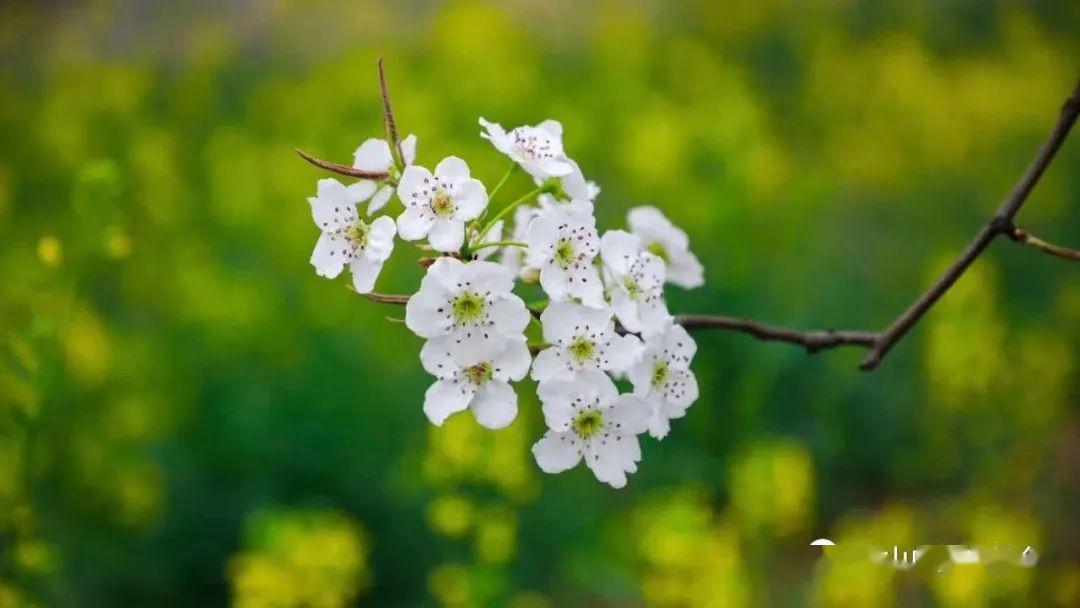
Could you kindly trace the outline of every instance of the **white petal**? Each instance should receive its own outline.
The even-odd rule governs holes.
[[[656,359],[653,353],[647,351],[637,363],[628,369],[627,376],[634,387],[634,395],[641,397],[647,396],[651,390],[652,375]]]
[[[369,216],[382,209],[390,199],[393,192],[393,187],[387,185],[380,188],[371,199],[368,205],[367,212]]]
[[[550,347],[538,353],[533,362],[531,377],[538,382],[544,383],[554,380],[571,380],[573,376],[572,371],[568,366],[565,359],[561,354],[561,349],[557,347]]]
[[[322,233],[318,239],[309,261],[315,268],[318,275],[330,279],[336,278],[341,272],[345,264],[350,260],[345,256],[341,255],[340,250],[336,243],[337,239],[328,233]]]
[[[528,266],[540,267],[545,261],[549,260],[554,253],[555,244],[558,238],[558,227],[564,217],[556,211],[552,210],[541,213],[529,222],[524,239],[529,247]]]
[[[418,240],[427,236],[431,230],[435,222],[435,215],[428,207],[411,207],[406,209],[397,219],[398,232],[403,240],[410,241]]]
[[[563,346],[568,346],[575,336],[582,332],[582,328],[587,326],[588,313],[591,309],[569,302],[551,302],[542,313],[540,318],[543,330],[543,337],[546,342]]]
[[[451,414],[465,410],[475,393],[475,388],[471,383],[457,380],[438,380],[426,391],[423,409],[430,421],[439,427]]]
[[[622,288],[616,287],[611,294],[611,309],[620,322],[626,330],[635,333],[640,333],[642,329],[642,323],[639,315],[637,302],[631,298]]]
[[[514,335],[521,334],[529,323],[530,314],[524,303],[518,296],[511,294],[504,298],[496,301],[492,305],[492,317],[497,331],[505,335]]]
[[[346,196],[351,202],[358,203],[368,199],[375,191],[377,186],[376,183],[370,180],[362,180],[346,187]]]
[[[642,291],[649,291],[662,289],[666,276],[665,265],[662,259],[655,255],[647,252],[642,252],[633,267],[633,271],[639,287]]]
[[[659,400],[654,406],[653,413],[649,420],[648,431],[649,435],[657,439],[662,439],[667,436],[670,430],[670,418],[663,412]]]
[[[403,172],[397,188],[398,197],[406,207],[427,206],[431,198],[434,186],[434,176],[425,168],[417,165],[413,165],[406,168]]]
[[[483,117],[479,117],[479,123],[485,128],[486,132],[481,133],[481,137],[490,140],[496,149],[505,154],[511,154],[512,150],[512,141],[508,133],[504,130],[500,124],[487,121]]]
[[[629,274],[633,265],[637,260],[642,248],[641,240],[636,235],[620,230],[609,230],[602,236],[600,246],[601,255],[605,265],[616,277],[620,278]]]
[[[558,139],[561,141],[563,134],[563,126],[559,121],[552,119],[547,119],[537,125],[537,128],[543,130],[553,137]]]
[[[454,218],[463,221],[471,220],[479,216],[487,206],[488,196],[485,188],[479,180],[473,179],[466,179],[459,183],[455,189],[454,202]]]
[[[489,326],[480,327],[476,326],[462,326],[450,328],[449,335],[455,340],[450,349],[456,360],[462,365],[469,366],[485,361],[490,361],[504,350],[508,337],[495,331]]]
[[[672,261],[668,265],[666,271],[667,280],[676,285],[688,289],[699,287],[704,284],[703,266],[695,255],[688,250],[672,256]]]
[[[575,382],[582,386],[579,390],[583,395],[587,395],[596,399],[600,408],[608,408],[617,402],[619,395],[616,386],[609,376],[602,372],[594,370],[583,370],[575,373]]]
[[[603,348],[601,354],[606,363],[604,369],[615,372],[624,372],[630,369],[640,358],[643,348],[641,341],[636,336],[630,335],[619,336],[615,335],[611,340],[608,345]]]
[[[588,396],[582,394],[589,391],[581,383],[571,380],[554,380],[549,382],[541,383],[536,390],[541,401],[545,422],[550,429],[559,432],[568,431],[576,411],[573,405],[573,401],[578,398]]]
[[[663,348],[667,355],[667,360],[672,367],[678,369],[687,369],[695,354],[697,347],[696,343],[684,327],[673,323],[663,336]]]
[[[494,378],[505,381],[521,381],[528,372],[532,358],[524,336],[508,338],[504,351],[492,361]]]
[[[603,295],[603,286],[596,265],[589,263],[575,266],[567,273],[568,289],[571,296],[580,299],[586,306],[599,309],[606,307]]]
[[[685,232],[673,225],[667,217],[657,208],[650,206],[638,206],[628,211],[628,224],[632,232],[639,235],[646,241],[657,241],[670,250],[685,250],[688,246],[688,238]]]
[[[623,394],[617,397],[615,404],[605,413],[605,428],[628,434],[639,434],[646,431],[654,407],[646,401],[636,396]]]
[[[463,244],[464,240],[464,223],[458,220],[442,218],[437,218],[428,234],[428,240],[434,250],[442,252],[453,252],[459,250]]]
[[[420,360],[425,371],[439,379],[447,379],[456,377],[460,366],[453,356],[451,350],[452,338],[444,336],[430,339],[425,342],[420,353]]]
[[[391,254],[393,250],[396,227],[395,223],[389,216],[380,216],[373,221],[369,227],[363,251],[363,256],[372,260],[381,262],[386,260]]]
[[[382,172],[388,172],[393,162],[389,145],[385,140],[373,138],[364,141],[354,154],[354,167],[365,171]]]
[[[470,178],[470,171],[465,161],[453,155],[442,160],[434,169],[434,175],[445,180],[452,182]]]
[[[557,433],[553,431],[547,431],[543,437],[533,445],[531,450],[540,469],[547,473],[559,473],[570,469],[577,465],[582,456],[580,441],[573,433]]]
[[[317,186],[318,196],[308,198],[311,207],[312,217],[317,226],[325,232],[330,232],[348,229],[358,217],[354,202],[350,201],[345,186],[336,180],[328,178],[319,181]]]
[[[497,380],[490,380],[479,389],[470,405],[472,411],[478,423],[489,429],[499,429],[508,426],[515,418],[518,410],[517,403],[517,397],[513,389],[505,382]]]
[[[493,262],[479,261],[473,261],[462,265],[460,273],[457,279],[457,283],[471,291],[484,295],[495,295],[509,294],[513,287],[513,276],[509,271],[500,265]]]
[[[608,484],[617,489],[625,486],[627,481],[627,474],[637,471],[637,463],[641,457],[640,448],[637,437],[633,435],[614,435],[604,440],[595,439],[591,442],[585,455],[586,464],[593,472],[597,479]]]
[[[354,289],[357,293],[364,294],[369,293],[374,289],[374,285],[383,265],[383,260],[373,259],[365,255],[361,255],[354,258],[350,265]]]
[[[413,332],[421,337],[430,338],[446,334],[450,324],[450,313],[448,309],[451,295],[433,270],[439,265],[436,261],[422,280],[420,290],[410,297],[406,304],[406,326]]]
[[[409,134],[407,137],[399,142],[400,148],[403,158],[404,164],[407,166],[412,165],[415,161],[417,142],[417,137],[413,134]]]
[[[570,296],[570,275],[554,261],[547,261],[540,267],[540,282],[541,286],[552,302],[567,300]]]
[[[530,174],[536,177],[557,177],[567,175],[573,171],[573,166],[564,158],[545,158],[533,161],[524,167]]]
[[[666,304],[662,298],[656,297],[649,301],[640,303],[638,307],[638,313],[640,317],[641,323],[640,333],[646,338],[654,335],[661,334],[665,331],[673,319],[668,310]]]
[[[696,378],[692,372],[685,370],[670,370],[668,380],[664,387],[663,393],[665,401],[671,405],[673,409],[672,417],[680,417],[685,410],[696,401],[699,395],[699,389]]]

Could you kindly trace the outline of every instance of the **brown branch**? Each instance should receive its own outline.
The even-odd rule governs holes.
[[[814,330],[804,331],[765,324],[754,320],[715,315],[679,315],[675,321],[688,329],[719,329],[747,334],[764,341],[777,341],[800,345],[810,353],[842,346],[860,346],[870,350],[859,365],[860,370],[869,371],[875,369],[891,349],[953,285],[996,237],[1005,235],[1013,240],[1065,259],[1080,259],[1080,252],[1045,242],[1015,226],[1013,220],[1061,146],[1080,114],[1080,81],[1065,102],[1056,124],[1014,188],[959,256],[940,277],[885,329],[879,332],[844,330]],[[396,133],[380,58],[379,67],[388,134],[396,144]],[[409,300],[407,295],[361,294],[376,302],[403,305]],[[331,170],[342,166],[312,158],[298,150],[302,157],[316,165]],[[529,311],[536,317],[540,311],[533,306]]]
[[[907,309],[888,327],[882,331],[871,350],[860,364],[859,368],[867,372],[877,367],[888,352],[921,318],[960,277],[996,237],[1009,231],[1014,218],[1062,144],[1080,113],[1080,83],[1079,81],[1061,109],[1058,121],[1044,142],[1038,153],[1011,192],[999,206],[995,213],[982,227],[967,247],[946,271]]]
[[[1012,226],[1009,232],[1006,233],[1008,237],[1014,241],[1037,249],[1054,256],[1067,260],[1076,261],[1080,261],[1080,250],[1073,249],[1047,242],[1016,226]]]
[[[389,174],[384,172],[378,172],[366,171],[349,166],[324,160],[314,157],[299,149],[296,149],[297,154],[302,158],[311,164],[318,167],[335,173],[352,177],[375,180],[384,180],[389,178]]]
[[[749,334],[759,340],[788,342],[802,346],[811,354],[822,350],[847,345],[869,347],[873,345],[878,335],[872,332],[840,330],[820,330],[802,331],[770,325],[751,320],[726,316],[689,314],[676,316],[674,320],[688,330],[703,329],[721,329]]]
[[[388,142],[398,165],[404,167],[404,156],[401,150],[393,111],[385,75],[382,56],[377,61],[378,69],[379,83],[384,114],[384,119]]]

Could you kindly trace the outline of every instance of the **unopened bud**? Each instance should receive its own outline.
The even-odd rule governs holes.
[[[532,267],[525,267],[519,272],[519,277],[522,282],[528,284],[535,284],[539,283],[540,273],[539,269]]]

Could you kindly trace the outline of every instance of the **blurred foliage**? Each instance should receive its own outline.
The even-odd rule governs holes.
[[[1080,601],[1080,381],[1080,283],[1062,262],[1001,242],[991,249],[873,375],[857,373],[855,350],[816,355],[731,334],[700,334],[696,366],[702,397],[662,443],[646,440],[641,468],[624,491],[614,492],[580,469],[553,478],[536,470],[528,450],[543,426],[533,391],[524,387],[519,418],[505,431],[484,432],[466,415],[431,428],[420,410],[427,378],[416,360],[420,342],[386,316],[401,316],[316,277],[306,261],[316,236],[305,201],[320,173],[294,156],[294,147],[344,161],[365,137],[381,134],[374,59],[385,56],[400,127],[419,136],[420,163],[460,154],[489,183],[503,173],[505,161],[477,136],[479,115],[510,125],[557,118],[565,123],[567,149],[603,188],[596,210],[603,227],[620,227],[631,204],[654,203],[687,231],[708,272],[705,289],[670,294],[671,309],[752,316],[794,326],[878,328],[910,301],[969,238],[1028,162],[1078,73],[1080,6],[1076,2],[927,2],[840,0],[805,2],[345,2],[176,3],[100,0],[0,6],[0,479],[0,606],[235,605],[660,606],[1079,605]],[[1034,570],[966,565],[927,579],[865,562],[825,561],[807,542],[823,535],[843,544],[1012,543],[1037,547],[1042,559]],[[1080,145],[1070,140],[1033,195],[1020,221],[1042,237],[1075,245],[1080,224]],[[400,243],[378,286],[384,292],[409,293],[421,277],[408,245]]]

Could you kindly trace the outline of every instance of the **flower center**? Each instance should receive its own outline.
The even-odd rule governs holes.
[[[570,355],[576,362],[581,363],[593,358],[595,354],[595,343],[582,335],[575,338],[571,343],[568,348]]]
[[[588,439],[599,431],[603,425],[603,416],[598,410],[589,410],[579,413],[572,423],[572,427],[575,433],[583,439]]]
[[[463,373],[469,381],[478,386],[481,386],[493,378],[492,367],[488,362],[482,362],[464,369]]]
[[[642,290],[632,276],[628,275],[623,278],[623,286],[628,295],[633,299],[638,297]]]
[[[573,245],[569,240],[560,238],[555,247],[554,257],[555,261],[564,269],[568,268],[574,261],[576,256]]]
[[[470,292],[464,292],[457,296],[452,302],[452,311],[454,322],[460,324],[477,321],[483,316],[485,305],[485,300],[477,294]]]
[[[368,232],[369,227],[364,221],[358,218],[346,231],[344,237],[357,246],[362,248],[364,246]]]
[[[669,368],[667,363],[663,361],[655,361],[653,369],[651,383],[654,388],[666,384],[669,374]]]
[[[443,190],[439,189],[436,193],[431,203],[431,208],[435,214],[441,217],[450,217],[454,211],[454,205],[450,196]]]
[[[646,249],[648,252],[653,254],[662,259],[666,264],[670,264],[670,256],[666,247],[661,243],[657,241],[653,241],[647,244]]]

